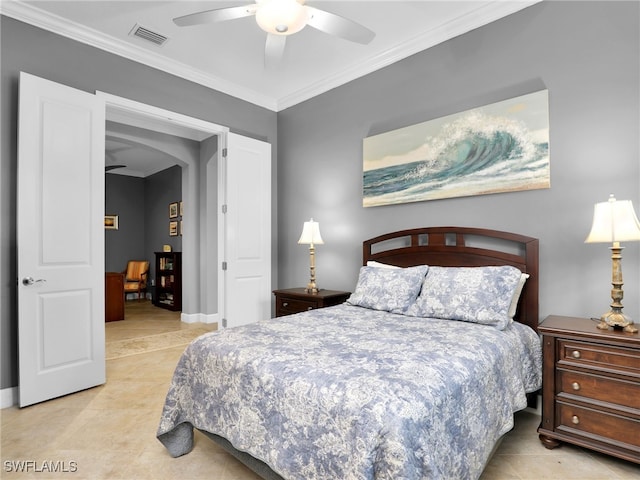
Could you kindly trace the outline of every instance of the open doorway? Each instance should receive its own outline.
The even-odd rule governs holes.
[[[144,273],[141,295],[146,299],[158,300],[156,282],[158,261],[170,251],[170,256],[179,256],[183,250],[181,225],[184,208],[182,201],[182,165],[199,162],[200,142],[107,121],[105,149],[105,214],[113,221],[110,227],[105,226],[105,269],[107,276],[120,277],[130,262],[144,262],[131,264],[131,276]],[[181,310],[180,268],[172,285],[172,310]],[[118,297],[106,297],[107,313],[113,303],[122,303]],[[131,291],[128,295],[129,300],[138,299],[138,291]],[[147,265],[143,271],[136,265]],[[119,307],[118,311],[121,315],[125,310]]]
[[[106,121],[130,128],[129,133],[120,129],[119,137],[128,141],[137,141],[129,136],[134,130],[154,132],[163,138],[177,137],[185,141],[177,143],[154,144],[154,148],[176,159],[182,173],[182,199],[183,205],[181,246],[182,254],[182,321],[189,323],[197,322],[214,323],[219,321],[218,299],[223,296],[223,284],[218,277],[218,260],[224,245],[224,231],[219,227],[218,206],[225,194],[224,179],[221,174],[221,153],[226,143],[227,128],[104,93],[97,92],[106,102]],[[199,146],[197,155],[185,154],[185,145],[196,142]]]

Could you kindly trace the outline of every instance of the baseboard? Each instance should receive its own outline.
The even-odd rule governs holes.
[[[202,316],[202,323],[211,324],[215,323],[219,323],[219,314],[215,313],[217,314],[201,314]]]
[[[18,404],[18,387],[9,387],[11,388],[0,389],[0,409],[11,407]]]
[[[207,324],[218,323],[218,319],[219,315],[217,314],[202,314],[204,313],[191,314],[181,313],[181,321],[185,323],[203,323]]]

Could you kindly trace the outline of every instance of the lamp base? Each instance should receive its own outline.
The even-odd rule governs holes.
[[[610,327],[616,328],[631,333],[638,333],[638,328],[634,327],[632,319],[620,311],[611,310],[602,315],[600,322],[597,326],[598,329],[606,330]]]
[[[316,294],[320,291],[319,290],[316,285],[315,282],[309,282],[305,290],[306,293],[312,294]]]

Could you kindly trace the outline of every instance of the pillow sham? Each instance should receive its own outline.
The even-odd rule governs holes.
[[[526,281],[530,275],[525,273],[522,273],[518,284],[514,292],[508,312],[508,316],[513,320],[517,311],[518,302],[523,289],[524,285]]]
[[[367,266],[381,268],[396,269],[403,268],[398,266],[387,264],[375,261],[367,261]]]
[[[428,268],[427,266],[420,266],[404,268],[383,268],[367,266],[363,266],[360,270],[358,281],[354,292],[347,301],[349,304],[371,309],[387,311],[393,313],[404,313],[415,301],[419,293]]]
[[[518,268],[508,266],[466,267],[442,267],[430,266],[423,284],[421,293],[413,305],[407,309],[406,314],[414,316],[458,320],[494,326],[502,331],[512,320],[508,313],[516,290],[523,274]]]

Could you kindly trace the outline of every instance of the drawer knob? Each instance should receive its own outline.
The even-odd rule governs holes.
[[[286,307],[290,304],[288,302],[283,302],[283,307]]]
[[[306,309],[309,311],[313,309],[314,308],[310,306]]]
[[[575,415],[573,416],[572,417],[572,423],[576,425],[578,425],[580,422],[579,417]]]
[[[573,384],[572,382],[572,386],[573,390],[577,391],[580,390],[580,384],[578,382],[574,382]]]
[[[572,353],[573,358],[579,359],[580,357],[581,359],[581,355],[580,351],[576,350],[575,349]]]

